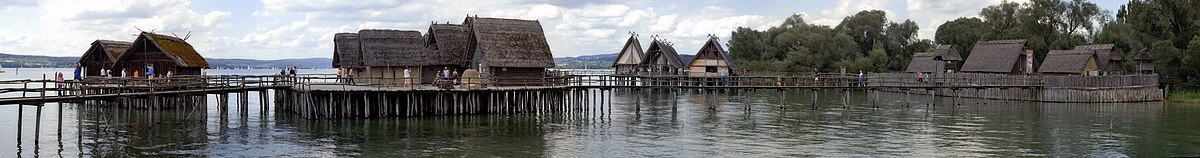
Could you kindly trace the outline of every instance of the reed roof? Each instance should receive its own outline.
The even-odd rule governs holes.
[[[514,19],[468,17],[464,23],[470,27],[472,32],[474,51],[481,54],[474,55],[475,60],[488,66],[499,67],[506,67],[549,68],[555,66],[552,54],[539,21]]]

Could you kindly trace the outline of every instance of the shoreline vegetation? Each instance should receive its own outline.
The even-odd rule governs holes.
[[[1200,91],[1186,90],[1182,90],[1180,91],[1175,91],[1168,93],[1168,101],[1172,102],[1191,103],[1200,103]]]
[[[909,19],[888,19],[885,12],[880,10],[865,10],[846,17],[839,23],[832,26],[809,23],[804,15],[799,14],[786,18],[779,26],[758,30],[741,26],[732,32],[728,45],[730,55],[735,63],[743,69],[756,72],[836,72],[844,68],[846,72],[866,71],[871,72],[902,72],[915,53],[932,51],[939,45],[950,45],[964,58],[969,57],[976,41],[1024,39],[1034,54],[1034,69],[1040,66],[1051,50],[1070,50],[1077,46],[1092,44],[1113,44],[1112,50],[1123,59],[1134,59],[1141,50],[1153,51],[1153,72],[1162,76],[1162,83],[1179,83],[1173,86],[1183,91],[1200,91],[1200,28],[1200,3],[1169,0],[1143,0],[1129,1],[1118,10],[1104,10],[1087,0],[1037,0],[1023,3],[1008,1],[978,10],[978,17],[961,17],[930,28],[920,28]],[[933,37],[916,37],[920,29],[937,29]],[[1135,72],[1137,62],[1123,62],[1125,72]],[[1195,93],[1181,93],[1182,98],[1197,98]],[[959,68],[966,62],[958,62]]]

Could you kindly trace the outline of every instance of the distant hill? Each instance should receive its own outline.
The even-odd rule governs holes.
[[[607,69],[611,68],[612,63],[617,59],[617,53],[613,53],[611,54],[607,54],[587,55],[575,57],[568,57],[554,58],[554,60],[557,65],[555,68],[566,69]],[[681,61],[685,64],[689,63],[694,57],[693,55],[680,54]]]
[[[328,58],[285,59],[277,60],[232,59],[218,59],[208,58],[207,60],[211,69],[244,69],[248,68],[261,69],[267,69],[289,67],[294,66],[307,69],[315,68],[320,69],[331,68],[332,59]],[[0,53],[0,65],[7,68],[25,67],[29,68],[52,67],[73,67],[80,57],[59,57],[28,55],[17,55]]]

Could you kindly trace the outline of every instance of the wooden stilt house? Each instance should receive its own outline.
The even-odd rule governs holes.
[[[1074,50],[1051,50],[1047,55],[1043,63],[1039,68],[1039,72],[1043,75],[1065,75],[1088,76],[1096,76],[1100,75],[1100,69],[1096,50],[1084,49],[1078,49]]]
[[[395,85],[407,82],[417,83],[422,82],[415,76],[420,76],[421,72],[419,68],[429,64],[432,56],[429,56],[424,45],[425,41],[420,32],[403,30],[384,30],[368,29],[358,31],[358,37],[360,41],[363,63],[366,72],[360,75],[360,78],[366,78],[368,84],[372,84]],[[411,77],[408,81],[404,77],[403,72],[405,68],[409,68]]]
[[[952,73],[956,71],[957,63],[961,61],[962,57],[958,54],[952,46],[948,45],[940,46],[932,52],[915,53],[906,70],[906,72],[913,72],[932,73],[939,76],[946,73]]]
[[[360,41],[357,33],[336,33],[334,39],[334,59],[333,61],[334,67],[340,69],[345,77],[356,77],[364,75],[365,67],[362,61],[362,53],[360,47]],[[356,76],[348,76],[351,74]]]
[[[470,66],[471,60],[473,55],[468,46],[469,38],[469,31],[467,27],[462,25],[448,24],[431,24],[426,35],[426,49],[430,56],[428,65],[420,67],[422,72],[434,72],[432,73],[422,73],[420,77],[423,83],[431,83],[436,78],[437,72],[447,69],[460,73]]]
[[[1029,75],[1033,73],[1033,66],[1034,64],[1033,53],[1024,39],[1018,40],[1008,40],[978,41],[975,45],[962,68],[962,72],[975,73],[1007,74],[1014,75]]]
[[[1099,75],[1121,75],[1126,73],[1124,61],[1121,54],[1117,52],[1114,48],[1114,44],[1094,44],[1092,45],[1084,45],[1078,46],[1073,49],[1078,50],[1094,50],[1096,54],[1096,58],[1099,69]]]
[[[688,77],[720,77],[737,75],[735,68],[729,57],[728,52],[724,50],[719,41],[719,38],[713,35],[710,35],[708,40],[700,49],[692,60],[688,63]]]
[[[614,62],[611,67],[614,68],[614,74],[619,75],[632,75],[637,73],[637,67],[644,55],[643,49],[638,38],[637,34],[632,33],[622,48],[619,53],[616,60]]]
[[[78,62],[84,70],[84,76],[101,76],[104,72],[100,70],[111,70],[117,59],[124,52],[131,47],[132,43],[133,42],[105,40],[97,40],[92,43],[90,48],[82,55]],[[120,73],[117,71],[110,71],[118,74]]]
[[[118,75],[120,70],[124,70],[130,73],[137,71],[139,76],[146,76],[146,72],[147,66],[153,66],[155,70],[155,76],[161,76],[169,73],[177,75],[200,75],[203,68],[208,68],[208,64],[205,58],[198,53],[193,47],[183,39],[175,37],[146,32],[142,32],[132,44],[130,48],[123,53],[116,61],[113,72]]]
[[[1134,61],[1137,62],[1136,71],[1141,74],[1155,74],[1155,66],[1154,61],[1158,57],[1149,49],[1143,49],[1135,54],[1133,58]]]
[[[639,68],[642,75],[681,75],[685,66],[682,62],[676,51],[671,44],[656,38],[655,37],[649,46],[644,57],[639,65]]]
[[[473,52],[473,68],[479,70],[481,77],[485,79],[485,83],[491,83],[497,85],[538,85],[544,81],[546,68],[555,67],[552,54],[539,21],[513,19],[491,18],[467,17],[464,23],[471,31],[470,45]]]

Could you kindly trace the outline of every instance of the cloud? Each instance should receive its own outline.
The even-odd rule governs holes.
[[[17,7],[20,7],[33,6],[37,4],[37,0],[0,0],[0,9],[5,9],[5,10]]]
[[[24,30],[8,35],[22,37],[14,41],[12,37],[7,40],[23,43],[61,43],[55,47],[46,47],[38,45],[20,44],[15,48],[8,50],[20,53],[48,53],[55,56],[81,54],[94,39],[106,39],[132,41],[139,28],[148,31],[154,30],[159,33],[170,35],[175,32],[180,36],[184,36],[191,31],[192,37],[203,36],[212,36],[223,28],[234,27],[224,21],[232,17],[232,13],[223,11],[197,12],[188,8],[190,1],[184,0],[155,0],[133,1],[98,0],[49,0],[39,5],[40,16],[37,21],[25,21],[31,25],[41,25],[35,30]],[[188,41],[203,50],[210,40],[193,38]]]
[[[919,25],[921,29],[918,37],[930,39],[934,38],[937,27],[946,22],[961,17],[977,17],[980,10],[988,6],[1001,3],[1003,0],[968,1],[957,0],[907,0],[907,5],[908,17]],[[1009,0],[1011,2],[1024,3],[1028,0]]]

